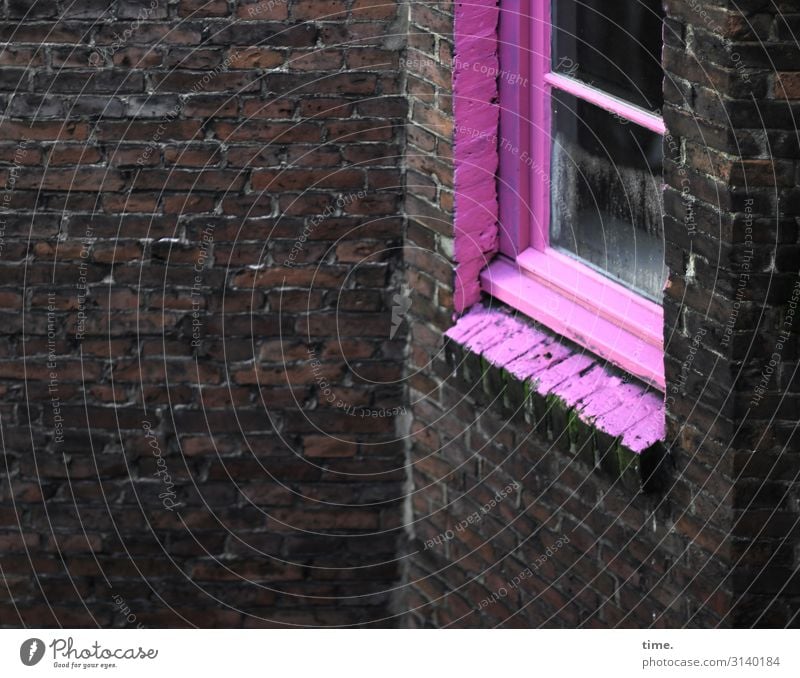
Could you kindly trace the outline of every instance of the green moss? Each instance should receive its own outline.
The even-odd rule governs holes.
[[[596,467],[599,460],[600,472],[619,480],[631,492],[640,491],[642,486],[642,460],[639,455],[623,445],[620,439],[608,435],[596,427],[595,422],[583,420],[577,409],[570,406],[560,397],[553,393],[541,394],[538,389],[539,383],[535,379],[521,380],[504,368],[492,364],[482,356],[465,350],[460,372],[467,382],[479,384],[483,397],[496,401],[504,416],[529,425],[540,435],[552,434],[551,440],[557,440],[559,449],[577,455],[588,467]],[[459,348],[453,346],[450,351],[450,360],[458,359]]]
[[[480,360],[481,375],[480,376],[481,383],[484,393],[490,398],[494,396],[494,395],[491,383],[491,373],[494,367],[481,355]]]
[[[569,409],[567,416],[567,425],[570,442],[573,447],[577,450],[579,439],[579,418],[577,412],[573,409]]]

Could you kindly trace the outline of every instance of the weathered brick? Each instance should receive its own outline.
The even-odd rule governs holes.
[[[0,617],[7,626],[126,625],[113,598],[120,594],[141,623],[154,626],[379,625],[440,626],[630,626],[787,625],[798,608],[794,432],[798,409],[793,299],[798,249],[797,51],[800,17],[789,2],[706,3],[701,13],[676,0],[667,3],[665,121],[680,150],[665,166],[664,227],[670,285],[664,297],[669,450],[651,449],[639,459],[623,455],[621,445],[469,351],[443,345],[442,334],[453,322],[453,59],[453,3],[356,0],[180,0],[147,4],[85,0],[64,4],[8,0],[0,30],[4,120],[0,125],[0,180],[9,183],[0,242],[0,409],[10,485],[0,491],[0,563],[14,606],[0,599]],[[180,517],[161,502],[154,441],[174,483]],[[791,330],[757,403],[752,402],[786,319]],[[652,478],[660,465],[671,482],[639,494],[629,472]],[[528,567],[532,574],[504,600],[476,608]],[[416,542],[405,544],[403,498],[409,481]],[[234,611],[198,598],[186,574]],[[684,364],[700,328],[707,329],[689,369]],[[162,599],[142,589],[142,578],[157,578]],[[405,554],[406,586],[399,587],[398,553]]]
[[[386,49],[366,40],[350,50],[344,43],[317,50],[318,25],[345,26],[351,3],[189,0],[148,4],[78,0],[60,14],[56,4],[7,2],[0,89],[6,89],[7,117],[0,126],[1,180],[15,179],[3,215],[0,275],[0,387],[6,456],[15,480],[0,496],[1,535],[3,574],[20,612],[6,615],[5,599],[0,602],[1,624],[128,624],[113,599],[118,593],[142,625],[238,626],[250,612],[279,622],[360,623],[391,618],[388,594],[399,575],[392,561],[400,525],[404,450],[394,441],[395,417],[359,416],[357,408],[400,409],[403,391],[380,382],[400,379],[400,348],[388,350],[387,285],[395,285],[403,251],[395,246],[368,273],[348,264],[323,261],[334,241],[343,253],[356,251],[362,237],[401,239],[401,124],[391,125],[370,141],[368,131],[384,127],[384,115],[403,117],[402,98],[359,110],[351,128],[326,126],[352,117],[363,96],[399,93],[401,41]],[[400,6],[389,2],[389,11],[359,9],[355,33],[382,38]],[[379,595],[320,613],[307,592],[349,597],[361,587],[372,587]],[[199,602],[182,577],[187,572],[244,615]],[[184,524],[164,506],[155,449],[165,462]],[[298,598],[287,608],[285,594],[261,594],[254,582],[298,582]],[[141,577],[159,577],[172,610],[140,589]],[[47,575],[44,591],[60,603],[50,612],[38,591],[17,584]],[[143,534],[143,523],[168,540],[174,564],[158,561],[163,545]],[[306,227],[309,231],[297,267],[281,267]],[[302,559],[304,564],[264,568],[263,556]],[[381,167],[370,188],[380,199],[366,201],[367,166]],[[350,573],[335,587],[313,573],[338,571]],[[347,358],[365,378],[354,385],[344,366]],[[90,585],[102,571],[114,582],[109,590]],[[332,551],[331,529],[350,535]],[[321,384],[310,366],[315,355],[322,361]],[[25,268],[26,294],[20,293],[20,265]],[[335,314],[342,313],[343,334],[337,333]],[[52,502],[50,524],[41,502]],[[51,568],[56,551],[68,557]],[[11,345],[26,346],[24,359]]]

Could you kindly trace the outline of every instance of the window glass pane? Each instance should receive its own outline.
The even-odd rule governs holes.
[[[566,93],[553,91],[553,139],[551,163],[551,212],[550,245],[579,258],[602,272],[660,303],[665,279],[662,209],[662,137]]]
[[[660,109],[662,104],[662,86],[663,74],[661,64],[663,11],[661,0],[555,0],[552,4],[553,28],[553,71],[570,75],[602,90],[650,110]]]

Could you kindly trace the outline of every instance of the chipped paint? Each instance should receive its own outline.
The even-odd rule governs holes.
[[[665,422],[663,396],[638,383],[626,383],[603,366],[599,359],[567,347],[521,320],[501,311],[478,306],[468,312],[446,333],[447,337],[479,356],[484,370],[490,366],[503,369],[507,377],[523,381],[526,401],[536,395],[546,398],[548,406],[562,408],[565,412],[571,441],[577,437],[575,418],[620,441],[623,450],[616,453],[620,470],[630,465],[629,453],[639,454],[665,437]]]

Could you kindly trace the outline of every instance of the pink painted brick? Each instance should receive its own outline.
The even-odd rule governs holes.
[[[453,87],[455,119],[459,121],[454,133],[455,222],[454,227],[456,267],[454,285],[454,309],[461,314],[481,299],[479,275],[499,247],[497,230],[498,208],[495,179],[499,159],[495,137],[499,118],[499,109],[496,103],[498,92],[496,74],[499,67],[496,34],[499,16],[496,0],[475,0],[455,4],[455,41]]]

